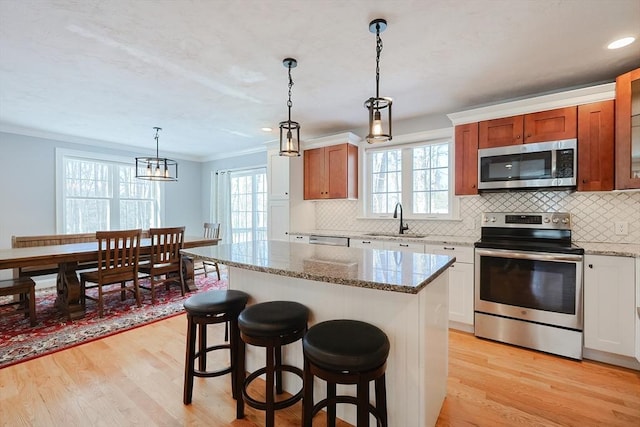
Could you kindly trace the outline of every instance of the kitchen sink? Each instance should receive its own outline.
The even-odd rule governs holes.
[[[363,234],[366,236],[377,237],[395,237],[399,238],[403,237],[408,238],[422,238],[426,237],[426,235],[411,233],[402,233],[404,234],[396,233],[391,233],[375,232],[373,233],[367,233]]]

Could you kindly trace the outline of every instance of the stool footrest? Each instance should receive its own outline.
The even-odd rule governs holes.
[[[266,366],[253,372],[246,377],[243,388],[242,393],[245,403],[254,408],[262,410],[267,410],[266,402],[257,400],[253,398],[248,394],[247,389],[251,382],[260,376],[266,373]],[[293,405],[302,399],[303,395],[303,387],[296,394],[289,398],[274,403],[274,408],[275,410],[286,408]],[[276,367],[275,366],[275,371],[284,371],[292,373],[298,376],[302,379],[303,377],[303,371],[297,367],[289,365],[281,365]]]
[[[331,399],[327,398],[323,399],[314,405],[312,412],[312,416],[314,416],[321,410],[331,404],[346,403],[356,405],[358,404],[357,398],[353,396],[339,395]],[[383,425],[383,422],[378,414],[376,409],[373,405],[369,403],[368,408],[369,413],[375,417],[378,425]]]

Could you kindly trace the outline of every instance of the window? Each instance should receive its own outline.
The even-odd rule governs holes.
[[[234,243],[256,240],[267,240],[267,180],[265,168],[238,171],[232,171],[230,176],[231,198],[231,230]]]
[[[446,139],[427,143],[412,144],[405,147],[396,146],[386,149],[368,149],[367,154],[368,177],[369,181],[365,210],[366,216],[387,218],[392,214],[397,203],[402,204],[405,215],[415,218],[451,218],[455,215],[451,168],[452,167],[451,142]]]
[[[66,150],[57,150],[57,226],[58,232],[63,234],[82,233],[90,233],[100,230],[111,230],[141,228],[146,229],[160,226],[160,207],[161,193],[157,182],[135,179],[135,166],[126,159],[113,158],[108,156],[95,156],[101,158],[90,158],[94,154],[74,152]]]

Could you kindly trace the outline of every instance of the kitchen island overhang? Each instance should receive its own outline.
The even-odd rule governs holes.
[[[387,403],[389,411],[389,425],[416,426],[430,426],[435,424],[446,393],[448,333],[448,268],[456,260],[451,256],[369,249],[319,246],[277,241],[256,241],[183,250],[184,255],[225,264],[229,271],[229,288],[242,290],[252,295],[249,304],[275,300],[297,301],[308,306],[311,312],[309,325],[326,320],[343,318],[361,320],[378,326],[390,337],[391,349],[387,364]],[[302,352],[300,343],[294,343],[282,349],[285,362],[302,367]],[[248,345],[247,350],[247,369],[253,370],[264,365],[264,354]],[[355,409],[350,405],[338,405],[338,417],[355,424]],[[301,385],[294,379],[285,382],[285,390],[295,393]],[[315,395],[325,396],[325,384],[317,380]],[[354,393],[348,386],[339,386],[339,392]]]

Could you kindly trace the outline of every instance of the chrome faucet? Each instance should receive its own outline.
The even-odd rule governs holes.
[[[409,226],[408,225],[403,223],[403,211],[401,203],[398,202],[395,206],[393,217],[394,219],[398,218],[398,207],[400,211],[400,214],[399,234],[404,234],[404,231],[408,230]]]

